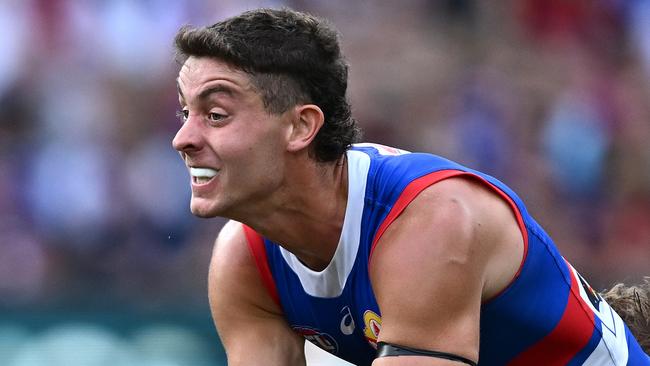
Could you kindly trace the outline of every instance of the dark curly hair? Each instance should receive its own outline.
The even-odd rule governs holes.
[[[276,114],[281,113],[298,104],[311,102],[321,108],[326,119],[315,138],[310,151],[317,160],[325,162],[337,160],[360,136],[360,130],[351,115],[350,106],[346,97],[348,68],[340,49],[337,32],[324,20],[311,15],[287,9],[256,9],[225,20],[208,27],[197,28],[186,26],[180,29],[175,38],[175,44],[178,62],[182,64],[191,56],[202,57],[212,57],[228,63],[250,75],[251,81],[260,94],[268,112]]]

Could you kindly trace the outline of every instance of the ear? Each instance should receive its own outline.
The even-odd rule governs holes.
[[[299,151],[309,146],[324,123],[324,115],[322,111],[317,105],[311,104],[306,104],[295,107],[287,149],[292,152]]]

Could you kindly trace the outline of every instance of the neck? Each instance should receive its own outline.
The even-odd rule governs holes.
[[[319,271],[324,269],[330,262],[337,248],[343,224],[347,202],[348,182],[347,159],[344,155],[334,163],[317,163],[310,159],[310,164],[299,163],[294,167],[288,166],[286,180],[273,196],[269,198],[263,208],[255,211],[260,212],[236,219],[246,224],[268,239],[280,245],[298,257],[302,262],[313,270]]]

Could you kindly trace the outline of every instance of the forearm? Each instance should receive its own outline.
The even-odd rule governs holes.
[[[260,327],[256,332],[246,332],[242,331],[234,333],[228,331],[228,336],[222,338],[228,361],[228,366],[253,366],[257,365],[282,366],[289,365],[306,366],[304,347],[304,340],[291,333],[286,334],[282,332],[282,328],[277,328],[268,327]]]

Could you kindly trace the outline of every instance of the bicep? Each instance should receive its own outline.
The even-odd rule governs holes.
[[[262,282],[239,223],[230,222],[223,229],[216,242],[209,270],[208,291],[211,310],[216,327],[227,354],[229,365],[285,365],[289,364],[304,365],[304,340],[292,331],[284,319],[280,308],[270,297]]]
[[[434,189],[422,192],[389,227],[377,244],[371,259],[370,275],[382,316],[382,328],[378,340],[426,350],[450,353],[474,360],[478,359],[480,309],[484,275],[484,253],[477,243],[479,224],[473,220],[472,209],[461,199],[457,200],[453,196],[437,194]],[[446,360],[429,357],[400,357],[401,361],[408,359],[409,365],[439,365],[454,364]],[[373,365],[389,366],[398,363],[395,357],[385,357],[377,360]]]

